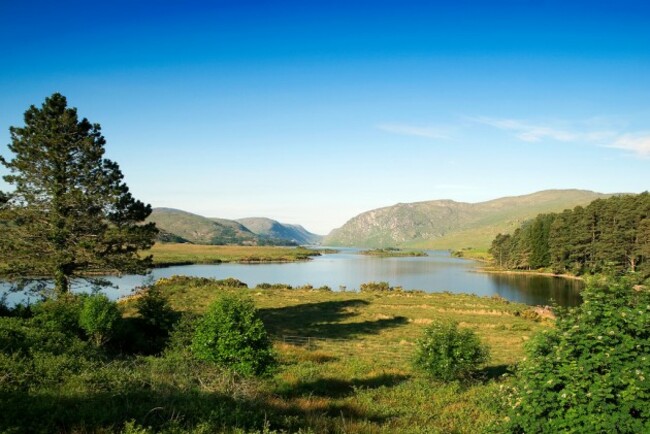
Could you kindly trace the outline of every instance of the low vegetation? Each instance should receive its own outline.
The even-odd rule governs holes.
[[[503,428],[511,432],[541,433],[546,432],[608,432],[642,433],[650,432],[650,333],[648,317],[650,313],[650,290],[643,288],[632,289],[630,284],[606,280],[593,282],[583,293],[584,303],[577,308],[559,311],[556,327],[537,334],[528,346],[527,357],[519,366],[515,383],[506,399],[507,422]]]
[[[444,381],[461,380],[467,380],[477,373],[479,368],[489,360],[489,348],[482,344],[475,332],[470,329],[459,329],[458,324],[454,322],[434,322],[424,330],[423,336],[417,342],[417,349],[415,359],[415,365],[434,378]]]
[[[385,257],[423,257],[428,256],[426,252],[422,251],[410,250],[403,250],[396,248],[380,248],[378,249],[364,250],[359,253],[368,256]]]
[[[239,280],[174,277],[160,280],[155,285],[117,304],[97,295],[67,295],[31,306],[1,307],[0,316],[0,432],[123,432],[127,433],[232,432],[313,432],[440,433],[585,431],[612,432],[646,432],[648,428],[650,349],[646,315],[650,315],[650,292],[623,282],[592,282],[579,309],[558,310],[558,320],[540,316],[535,309],[496,297],[389,290],[386,281],[367,285],[382,289],[358,292],[334,292],[305,286],[300,288],[266,284],[252,289]]]
[[[475,249],[470,247],[466,247],[461,249],[451,251],[451,256],[458,258],[469,259],[482,262],[491,262],[493,258],[487,250],[483,249]]]
[[[142,256],[153,255],[153,262],[155,266],[163,266],[197,264],[208,264],[238,262],[245,263],[268,262],[289,262],[304,261],[321,254],[320,251],[298,247],[252,246],[236,246],[232,245],[226,246],[198,245],[182,243],[157,243],[150,250],[142,252]]]
[[[198,359],[207,361],[245,376],[261,375],[267,373],[275,362],[272,352],[271,343],[263,323],[259,317],[251,299],[228,294],[214,301],[196,325],[191,348]]]
[[[0,407],[0,431],[28,432],[338,432],[477,432],[495,424],[501,417],[493,396],[503,381],[500,375],[523,356],[523,344],[535,331],[548,328],[550,323],[540,320],[528,307],[496,298],[483,298],[471,295],[429,294],[409,292],[334,292],[320,289],[248,288],[241,281],[175,277],[159,281],[155,286],[117,305],[122,316],[111,328],[110,339],[100,339],[98,346],[91,335],[78,324],[87,296],[72,296],[28,307],[8,308],[0,319]],[[210,332],[197,327],[224,297],[251,299],[272,345],[276,361],[272,369],[246,371],[244,377],[231,367],[201,356],[192,348],[197,336]],[[457,322],[461,330],[473,330],[482,343],[492,348],[492,362],[479,365],[476,379],[461,383],[436,380],[412,365],[417,343],[425,328],[434,321]],[[248,376],[253,373],[269,372],[267,377]]]

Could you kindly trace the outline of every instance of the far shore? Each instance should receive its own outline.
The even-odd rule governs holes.
[[[498,269],[486,267],[481,267],[473,270],[473,272],[481,273],[494,274],[504,274],[523,275],[527,275],[540,276],[561,278],[565,279],[574,280],[584,281],[584,278],[582,277],[569,274],[561,274],[549,272],[538,271],[530,270],[516,270]]]

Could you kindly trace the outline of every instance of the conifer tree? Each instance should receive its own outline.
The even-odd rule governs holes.
[[[133,199],[117,163],[103,157],[105,141],[99,124],[91,124],[85,117],[79,121],[76,108],[69,108],[63,95],[56,93],[46,99],[40,109],[32,105],[24,114],[24,127],[10,127],[11,142],[8,146],[13,155],[11,160],[0,157],[0,162],[9,172],[3,179],[14,188],[11,192],[0,194],[0,273],[6,278],[46,277],[54,280],[56,292],[60,294],[69,291],[71,279],[86,276],[93,272],[115,272],[144,273],[151,266],[151,257],[139,258],[138,251],[152,246],[157,230],[153,223],[141,224],[151,211],[151,207]]]

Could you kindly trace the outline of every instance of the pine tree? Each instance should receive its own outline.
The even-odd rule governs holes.
[[[115,272],[144,273],[151,266],[151,257],[139,258],[138,251],[152,246],[157,230],[154,224],[141,224],[151,211],[151,207],[132,197],[117,163],[103,157],[105,141],[99,124],[92,124],[86,119],[79,120],[76,108],[68,108],[66,98],[56,92],[38,108],[32,105],[24,114],[24,127],[10,127],[11,141],[8,148],[14,155],[10,161],[0,157],[0,163],[10,171],[3,179],[15,188],[8,194],[0,194],[0,272],[7,278],[45,277],[53,279],[58,295],[69,291],[71,279],[86,276],[93,272]]]

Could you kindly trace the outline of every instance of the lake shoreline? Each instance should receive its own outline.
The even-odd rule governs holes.
[[[306,258],[301,258],[281,260],[275,259],[263,260],[265,259],[249,260],[242,259],[234,260],[222,260],[218,259],[212,260],[198,260],[194,261],[190,260],[184,261],[175,261],[155,263],[152,265],[152,269],[168,268],[175,266],[206,265],[233,264],[245,264],[249,265],[262,264],[274,264],[295,263],[312,261],[314,257],[308,257]],[[318,256],[317,254],[312,256]]]
[[[582,277],[569,274],[561,274],[549,272],[518,270],[497,269],[486,267],[478,267],[471,272],[490,274],[517,275],[522,275],[539,276],[559,278],[564,279],[571,280],[584,281],[584,278]]]

